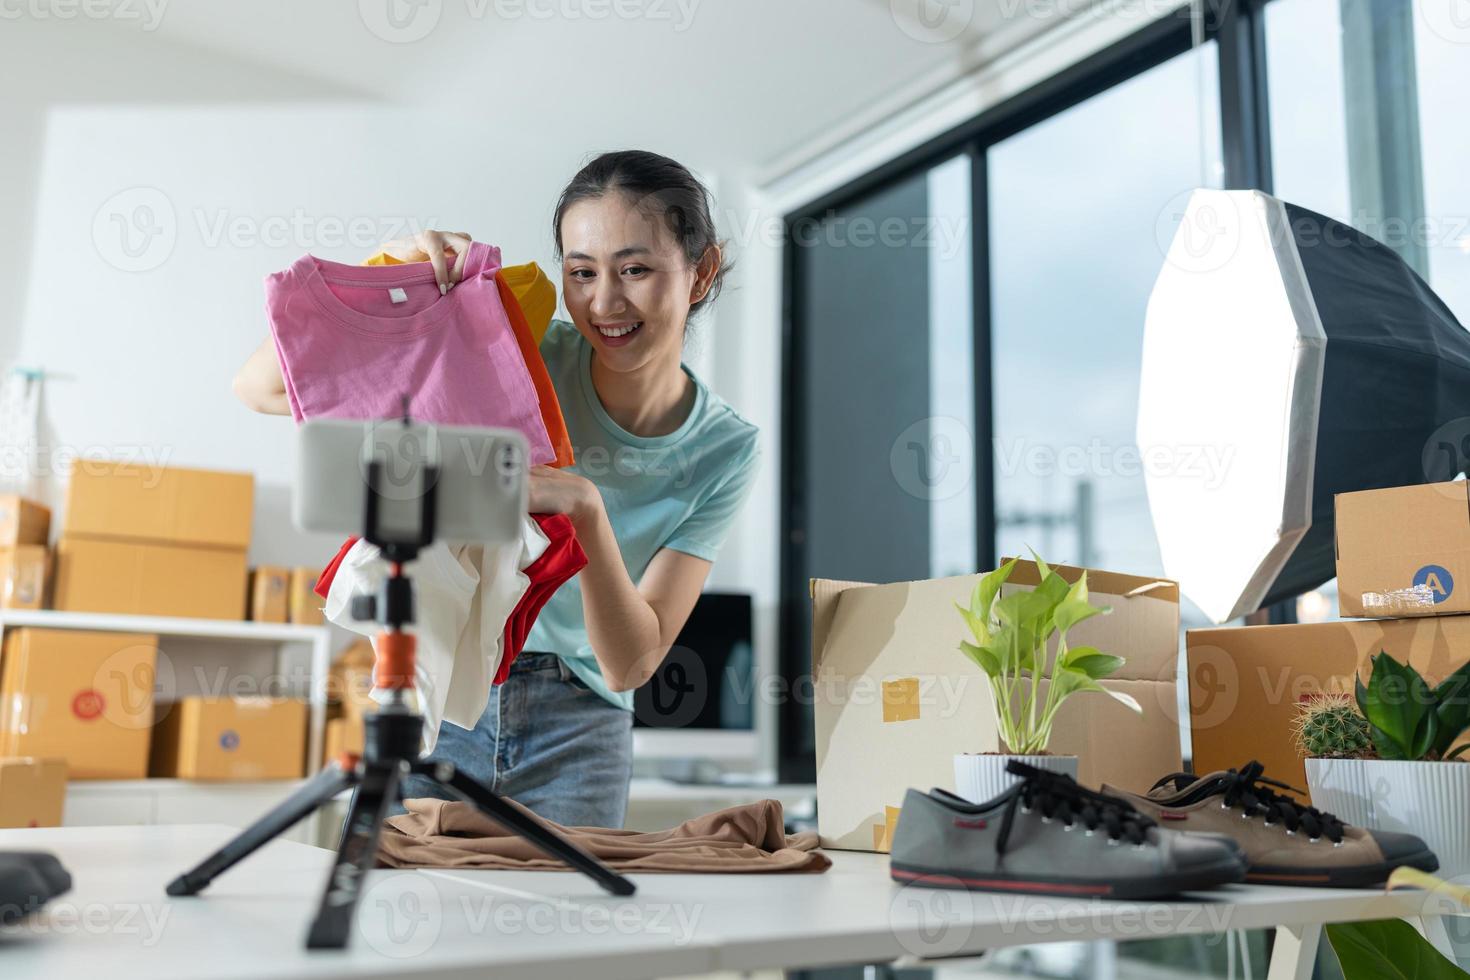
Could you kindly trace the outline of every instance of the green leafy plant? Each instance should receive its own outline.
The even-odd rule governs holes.
[[[1367,721],[1359,710],[1352,696],[1345,693],[1322,693],[1298,704],[1298,712],[1293,721],[1293,736],[1301,755],[1311,758],[1344,759],[1359,759],[1371,756],[1374,748]]]
[[[1367,722],[1370,737],[1380,757],[1387,760],[1413,761],[1455,759],[1470,748],[1470,742],[1451,751],[1451,747],[1470,729],[1470,663],[1463,665],[1432,689],[1413,666],[1398,661],[1381,651],[1372,658],[1368,683],[1358,678],[1355,685],[1356,703]]]
[[[1090,604],[1086,571],[1071,585],[1033,552],[1041,582],[1033,589],[1000,595],[1017,562],[1014,558],[978,580],[968,607],[956,602],[974,640],[962,640],[958,649],[985,673],[993,690],[997,727],[1008,751],[1020,755],[1045,753],[1057,712],[1069,696],[1086,691],[1107,694],[1140,714],[1143,708],[1131,696],[1105,688],[1098,682],[1122,666],[1125,659],[1086,645],[1073,647],[1068,644],[1068,632],[1083,621],[1112,610]],[[1049,653],[1055,636],[1055,654]]]
[[[1467,980],[1470,976],[1436,950],[1413,926],[1402,920],[1380,920],[1326,925],[1326,934],[1337,957],[1345,980]]]

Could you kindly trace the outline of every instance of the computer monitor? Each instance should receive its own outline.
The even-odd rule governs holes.
[[[652,759],[754,759],[757,749],[755,729],[756,683],[751,595],[740,593],[708,592],[701,595],[665,660],[650,681],[637,690],[634,697],[634,757]]]

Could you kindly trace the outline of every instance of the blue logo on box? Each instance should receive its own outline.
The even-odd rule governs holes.
[[[1427,587],[1431,590],[1435,604],[1443,603],[1452,593],[1454,586],[1453,578],[1450,572],[1442,566],[1434,565],[1426,565],[1416,572],[1413,581],[1415,587]]]
[[[240,739],[236,731],[227,729],[220,734],[219,739],[219,743],[222,748],[227,751],[232,751],[239,747]]]

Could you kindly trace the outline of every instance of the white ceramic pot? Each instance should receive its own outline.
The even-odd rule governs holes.
[[[1007,763],[1012,759],[1040,769],[1064,773],[1076,780],[1078,772],[1078,757],[1065,755],[1011,755],[989,754],[956,754],[954,760],[956,794],[971,802],[983,803],[1000,795],[1017,782],[1019,778],[1005,771]]]
[[[1457,761],[1415,762],[1366,760],[1364,764],[1373,808],[1373,829],[1410,833],[1422,838],[1440,860],[1438,876],[1447,879],[1470,874],[1470,763]]]
[[[1440,861],[1438,876],[1448,879],[1470,874],[1470,762],[1414,762],[1379,760],[1339,760],[1309,759],[1306,766],[1313,804],[1347,821],[1371,829],[1413,834],[1423,839]]]
[[[1345,759],[1307,758],[1305,762],[1309,791],[1313,807],[1334,814],[1347,823],[1368,828],[1372,828],[1372,803],[1364,760]]]

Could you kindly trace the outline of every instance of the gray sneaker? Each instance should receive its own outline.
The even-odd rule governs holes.
[[[894,833],[889,868],[893,880],[921,885],[1116,899],[1145,899],[1210,888],[1243,880],[1246,867],[1241,851],[1231,841],[1212,835],[1186,835],[1164,830],[1123,799],[1080,787],[1070,776],[1040,770],[1012,760],[1006,770],[1022,778],[1013,788],[985,803],[975,805],[943,790],[907,792]]]

